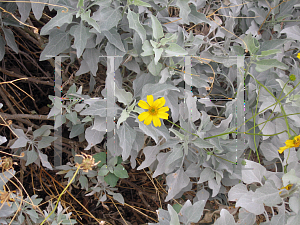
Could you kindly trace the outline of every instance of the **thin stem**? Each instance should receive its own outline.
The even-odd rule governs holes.
[[[42,221],[41,225],[43,225],[46,220],[53,214],[57,207],[60,200],[60,199],[64,193],[73,181],[75,178],[80,168],[80,166],[78,166],[78,167],[69,183],[68,184],[64,189],[62,192],[59,196],[57,200],[57,202],[55,206],[55,207],[47,217]]]
[[[179,128],[187,132],[188,133],[189,133],[195,136],[200,137],[198,135],[185,130],[185,129],[181,127],[173,122],[167,119],[164,119],[178,127]]]

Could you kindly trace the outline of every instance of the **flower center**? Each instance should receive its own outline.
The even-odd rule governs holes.
[[[152,115],[157,115],[157,109],[153,107],[152,107],[150,108],[149,109],[149,113]]]
[[[295,147],[299,147],[300,143],[300,138],[295,137],[297,138],[294,139],[294,143]]]

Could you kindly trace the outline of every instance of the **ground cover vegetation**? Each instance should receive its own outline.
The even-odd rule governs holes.
[[[206,0],[45,0],[33,1],[0,1],[0,73],[0,167],[0,224],[146,224],[177,225],[181,224],[252,225],[298,225],[300,220],[300,152],[300,87],[299,52],[300,34],[300,4],[298,0]]]

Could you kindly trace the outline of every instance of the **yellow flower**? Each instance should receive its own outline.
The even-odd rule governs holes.
[[[298,53],[297,55],[297,59],[298,57],[300,60],[300,53]]]
[[[292,139],[294,140],[288,140],[285,142],[286,146],[282,147],[281,146],[279,150],[278,150],[280,154],[285,150],[292,147],[299,147],[300,143],[300,135],[297,136]]]
[[[153,102],[153,96],[151,95],[147,95],[147,104],[145,101],[141,100],[140,100],[138,104],[141,108],[146,109],[148,109],[148,111],[141,113],[138,117],[138,118],[140,121],[144,121],[144,124],[149,125],[153,119],[153,123],[155,127],[159,126],[160,128],[161,124],[160,118],[164,119],[168,119],[169,114],[165,112],[169,110],[169,107],[163,107],[165,103],[165,101],[164,97],[160,98]]]
[[[281,188],[280,190],[284,189],[289,190],[292,188],[293,184],[290,184],[286,186]],[[279,193],[280,195],[282,191],[280,191]]]

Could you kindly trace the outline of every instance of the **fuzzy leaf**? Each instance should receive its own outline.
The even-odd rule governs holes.
[[[146,31],[144,27],[141,24],[139,20],[139,14],[134,13],[134,12],[129,9],[128,10],[128,14],[127,16],[129,24],[129,28],[130,28],[137,32],[139,35],[143,43],[146,39]]]
[[[41,35],[47,35],[49,34],[51,29],[55,27],[60,27],[64,24],[66,23],[70,24],[72,21],[73,16],[74,12],[71,13],[70,11],[66,12],[61,12],[64,10],[60,10],[56,13],[58,14],[53,18],[45,25],[42,28],[40,32]],[[58,41],[56,44],[59,43]]]
[[[120,148],[121,146],[123,150],[122,155],[123,160],[127,160],[130,155],[131,149],[136,136],[136,131],[129,126],[126,122],[124,122],[117,132],[120,142]]]
[[[153,37],[157,40],[163,37],[164,36],[163,29],[161,24],[157,18],[155,16],[151,15],[152,27],[153,33]]]

